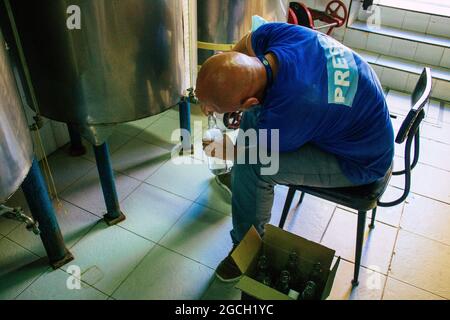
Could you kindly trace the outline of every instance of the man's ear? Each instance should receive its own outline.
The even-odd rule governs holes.
[[[242,109],[245,110],[249,109],[255,106],[260,104],[260,102],[257,98],[253,97],[251,98],[249,98],[244,101],[241,106]]]

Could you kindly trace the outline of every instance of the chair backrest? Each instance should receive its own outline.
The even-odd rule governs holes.
[[[420,147],[420,125],[425,117],[424,107],[428,104],[431,95],[432,87],[432,78],[430,68],[425,68],[416,86],[411,98],[411,109],[403,122],[396,139],[396,144],[403,144],[406,140],[404,160],[404,171],[392,172],[396,176],[405,175],[405,186],[403,194],[399,199],[388,203],[378,202],[379,207],[391,207],[399,204],[406,200],[410,192],[411,186],[411,172],[415,167],[419,161]],[[412,144],[414,141],[414,155],[412,163],[411,161],[411,156]]]
[[[410,132],[414,129],[417,129],[423,119],[425,115],[424,107],[426,106],[429,101],[432,89],[432,77],[430,68],[425,68],[412,94],[411,99],[411,109],[403,123],[397,135],[396,143],[400,144],[404,143],[407,138],[411,135],[415,136],[415,132]]]

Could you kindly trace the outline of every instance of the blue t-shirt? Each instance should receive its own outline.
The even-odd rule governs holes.
[[[252,34],[252,44],[257,57],[271,52],[276,55],[278,62],[278,72],[272,87],[268,89],[262,108],[259,123],[259,129],[279,129],[280,137],[280,152],[291,152],[297,150],[305,144],[310,143],[325,151],[336,155],[344,174],[355,184],[368,184],[384,176],[392,164],[394,153],[394,134],[392,124],[383,91],[375,72],[359,55],[330,37],[308,28],[282,23],[270,23],[262,26]]]

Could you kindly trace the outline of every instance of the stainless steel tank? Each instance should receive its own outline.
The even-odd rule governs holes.
[[[9,1],[26,62],[37,103],[43,115],[51,119],[76,125],[80,128],[81,133],[88,136],[96,144],[101,144],[104,140],[100,130],[113,124],[131,121],[159,114],[179,102],[180,98],[189,86],[185,71],[190,60],[187,56],[183,4],[181,0],[49,0],[20,1]],[[76,28],[77,17],[80,22],[80,29]]]
[[[0,30],[0,204],[4,203],[20,186],[27,175],[31,167],[33,155],[33,148],[30,134],[22,107],[21,102],[5,46],[5,42],[2,34]]]
[[[289,0],[198,0],[197,3],[199,49],[221,50],[236,43],[251,30],[252,22],[252,16],[257,15],[271,22],[286,22],[289,4]]]

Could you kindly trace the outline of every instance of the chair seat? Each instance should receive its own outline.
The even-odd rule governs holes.
[[[379,200],[385,191],[389,183],[391,176],[392,178],[393,167],[391,167],[386,175],[382,178],[370,184],[356,187],[334,188],[322,188],[302,186],[289,186],[292,188],[324,199],[360,211],[368,211],[376,208]]]

